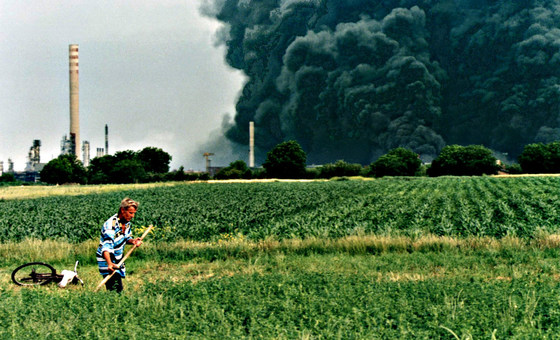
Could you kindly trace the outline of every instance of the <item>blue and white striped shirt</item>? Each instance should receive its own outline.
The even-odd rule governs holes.
[[[108,265],[106,261],[103,257],[103,252],[109,252],[113,263],[117,263],[122,259],[125,245],[128,240],[132,239],[132,234],[130,226],[132,224],[129,222],[124,225],[124,231],[119,222],[118,216],[116,213],[104,223],[102,227],[100,241],[96,254],[100,274],[104,276],[112,273],[108,269]],[[117,272],[119,274],[123,277],[125,277],[125,269],[124,264],[121,267]]]

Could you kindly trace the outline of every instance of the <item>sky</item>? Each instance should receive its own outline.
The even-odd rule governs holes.
[[[80,139],[90,141],[92,159],[97,149],[105,146],[105,123],[109,128],[109,153],[126,150],[138,151],[148,146],[161,148],[172,156],[171,170],[182,166],[186,169],[203,170],[206,164],[200,146],[207,143],[210,136],[219,133],[224,117],[235,115],[235,104],[246,78],[243,73],[226,65],[224,58],[225,48],[216,43],[216,35],[221,26],[219,21],[200,15],[201,0],[120,0],[72,1],[50,0],[0,0],[0,159],[7,171],[9,157],[13,161],[15,171],[24,171],[30,147],[37,138],[41,141],[41,162],[46,163],[59,155],[62,137],[69,134],[69,90],[68,45],[79,44],[80,128]]]

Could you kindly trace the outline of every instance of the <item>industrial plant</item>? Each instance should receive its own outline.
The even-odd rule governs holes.
[[[69,103],[70,119],[69,134],[62,137],[60,155],[68,154],[73,155],[83,163],[84,167],[89,166],[90,160],[90,145],[89,141],[83,141],[80,148],[79,102],[79,45],[72,43],[69,47]],[[41,141],[36,138],[33,142],[28,154],[28,161],[24,171],[14,171],[14,165],[10,157],[8,160],[8,167],[4,170],[4,162],[0,160],[0,176],[4,173],[12,173],[16,180],[27,182],[36,182],[40,181],[40,173],[45,164],[40,162],[40,153]],[[108,126],[105,124],[105,148],[97,148],[96,157],[107,155],[109,149],[108,130]]]
[[[79,108],[79,45],[75,44],[69,44],[69,51],[69,130],[68,134],[63,135],[60,144],[60,155],[73,155],[87,168],[90,164],[91,155],[93,151],[90,144],[87,140],[82,141],[80,135]],[[41,163],[40,149],[42,140],[34,139],[28,153],[28,159],[24,171],[14,171],[14,163],[10,157],[7,162],[7,168],[4,168],[4,162],[0,159],[0,177],[4,173],[10,173],[14,175],[15,180],[26,182],[40,182],[40,173],[43,169],[46,163]],[[249,127],[249,167],[253,168],[255,163],[254,148],[254,122],[251,121]],[[106,124],[104,129],[105,137],[105,147],[96,147],[94,157],[101,157],[109,154],[109,146],[108,125]],[[210,167],[210,157],[213,153],[208,152],[203,155],[206,159],[206,172],[213,176],[223,167]]]

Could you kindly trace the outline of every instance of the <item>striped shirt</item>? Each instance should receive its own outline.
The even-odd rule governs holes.
[[[104,276],[111,274],[108,268],[108,265],[103,256],[103,252],[109,252],[113,263],[117,264],[122,259],[125,245],[128,240],[132,239],[132,235],[130,226],[130,222],[126,223],[123,230],[119,222],[118,215],[116,214],[104,223],[101,230],[100,242],[96,254],[100,274]],[[125,277],[125,268],[124,262],[120,269],[115,271],[123,277]]]

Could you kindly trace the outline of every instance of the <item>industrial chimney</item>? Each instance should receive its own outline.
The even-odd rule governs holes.
[[[249,168],[254,168],[254,122],[252,121],[250,121],[249,126],[249,148],[250,146],[249,155]]]
[[[105,155],[108,155],[109,153],[109,146],[108,142],[109,144],[108,137],[108,126],[106,123],[105,128]]]
[[[70,153],[74,155],[79,159],[80,140],[79,123],[79,69],[78,44],[71,44],[69,47],[69,70],[70,100],[70,143],[71,141]]]

